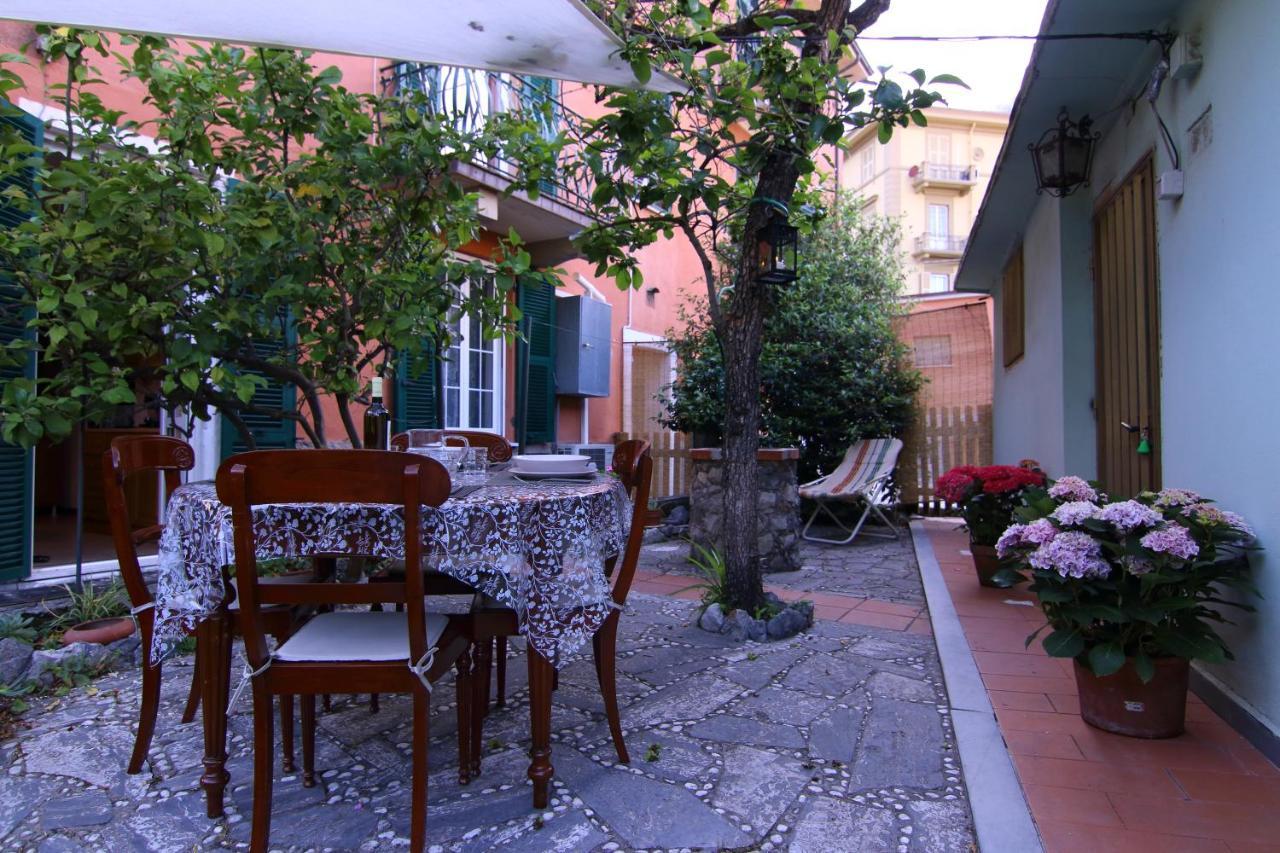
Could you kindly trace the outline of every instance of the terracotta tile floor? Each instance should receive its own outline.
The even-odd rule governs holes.
[[[923,634],[932,634],[929,619],[923,607],[826,592],[811,592],[790,588],[766,585],[766,590],[773,592],[785,600],[808,599],[815,604],[815,618]],[[700,591],[688,588],[697,580],[685,575],[673,575],[637,571],[632,589],[636,592],[671,596],[687,599],[700,598]]]
[[[1145,741],[1112,735],[1088,726],[1080,719],[1071,662],[1045,656],[1038,641],[1024,648],[1025,637],[1041,623],[1040,612],[1025,592],[981,588],[976,581],[965,535],[949,523],[925,522],[933,546],[1047,851],[1103,853],[1139,851],[1212,851],[1230,853],[1280,850],[1280,771],[1195,696],[1189,696],[1187,733],[1171,740]]]

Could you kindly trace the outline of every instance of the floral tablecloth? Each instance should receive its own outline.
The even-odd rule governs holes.
[[[603,475],[580,483],[550,482],[522,483],[500,474],[482,488],[450,499],[439,508],[424,512],[424,553],[430,566],[462,580],[517,611],[521,632],[542,655],[559,667],[591,638],[612,608],[609,583],[603,572],[603,560],[622,551],[630,525],[631,503],[620,481]],[[216,611],[224,597],[221,568],[235,562],[230,508],[219,502],[212,482],[184,484],[171,494],[159,548],[155,634],[151,654],[159,662],[206,616]],[[403,509],[392,504],[270,504],[253,508],[259,559],[341,553],[364,554],[382,559],[403,559]]]

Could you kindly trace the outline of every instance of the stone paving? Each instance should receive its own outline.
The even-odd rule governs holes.
[[[621,624],[619,694],[632,766],[617,766],[589,658],[574,660],[562,673],[553,711],[554,783],[549,809],[531,811],[531,785],[526,781],[528,726],[523,652],[511,649],[508,707],[495,710],[486,723],[483,776],[464,788],[457,784],[451,684],[438,685],[433,706],[429,835],[434,850],[585,851],[695,849],[826,851],[962,851],[974,848],[971,822],[934,645],[929,636],[827,621],[786,642],[738,645],[690,626],[698,610],[694,601],[634,593]],[[228,817],[208,821],[199,784],[201,749],[200,724],[178,724],[191,664],[188,658],[166,667],[166,689],[149,768],[135,778],[124,775],[138,695],[136,672],[114,674],[61,698],[36,702],[15,738],[0,747],[0,850],[203,850],[245,847],[251,799],[248,701],[232,715]],[[317,768],[322,784],[306,790],[296,775],[277,775],[271,840],[277,849],[384,849],[408,843],[408,701],[384,696],[381,713],[370,714],[366,697],[335,699],[333,712],[319,717]],[[817,583],[870,584],[881,598],[910,583],[856,579],[866,566],[888,565],[896,552],[898,572],[920,586],[909,544],[845,548],[850,563],[840,572],[841,551],[821,554],[812,572]]]

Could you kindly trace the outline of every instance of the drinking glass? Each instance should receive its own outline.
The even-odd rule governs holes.
[[[482,485],[487,481],[488,473],[488,449],[481,447],[470,447],[464,452],[460,470],[464,482],[471,485]]]

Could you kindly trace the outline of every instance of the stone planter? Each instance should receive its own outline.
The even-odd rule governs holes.
[[[1155,674],[1151,681],[1144,684],[1138,676],[1130,658],[1118,672],[1101,678],[1077,661],[1074,666],[1082,717],[1086,723],[1109,732],[1138,738],[1169,738],[1181,734],[1184,730],[1189,674],[1189,660],[1169,657],[1154,660]]]
[[[67,630],[61,639],[61,645],[66,646],[76,643],[91,643],[106,645],[130,636],[135,630],[134,620],[130,617],[110,617],[81,623]]]
[[[758,450],[759,477],[757,547],[764,572],[794,571],[799,568],[800,499],[797,478],[798,448],[769,448]],[[724,552],[724,500],[722,451],[717,448],[696,448],[690,452],[692,463],[688,536],[695,543]]]
[[[976,544],[971,541],[970,548],[979,582],[981,586],[995,588],[1003,588],[1002,584],[996,583],[993,579],[994,575],[1000,568],[1000,560],[994,546]]]

